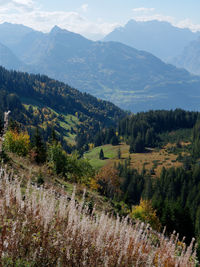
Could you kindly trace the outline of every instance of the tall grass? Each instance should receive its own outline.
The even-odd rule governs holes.
[[[130,224],[128,218],[121,219],[119,218],[114,218],[103,213],[99,214],[94,210],[91,212],[86,208],[84,197],[81,203],[75,202],[75,192],[69,197],[64,193],[59,193],[52,189],[38,188],[29,184],[22,191],[20,179],[8,174],[2,167],[0,170],[0,256],[1,266],[35,266],[88,266],[86,267],[111,266],[177,266],[184,267],[195,266],[195,258],[194,239],[188,247],[182,242],[178,241],[178,235],[173,234],[168,240],[163,234],[158,234],[151,230],[149,226],[142,223]]]

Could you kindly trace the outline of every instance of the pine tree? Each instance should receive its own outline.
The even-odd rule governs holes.
[[[144,146],[144,142],[142,137],[141,134],[138,134],[138,135],[134,143],[134,152],[136,153],[140,153],[144,152],[145,147]]]
[[[130,145],[129,149],[129,153],[134,153],[134,141],[132,139]]]
[[[99,155],[99,159],[104,160],[104,154],[103,149],[101,149]]]
[[[154,145],[155,134],[153,128],[151,128],[147,130],[145,137],[145,142],[146,146],[151,147],[155,146]]]
[[[35,133],[33,140],[34,159],[35,162],[39,164],[40,163],[44,163],[46,160],[47,154],[46,147],[43,141],[39,132],[39,130],[37,127]]]
[[[118,145],[119,144],[119,140],[117,136],[115,135],[114,135],[111,140],[111,144],[114,146]]]

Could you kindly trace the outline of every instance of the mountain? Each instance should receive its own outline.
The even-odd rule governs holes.
[[[200,38],[198,38],[198,39],[192,42],[184,48],[183,52],[178,56],[172,61],[176,66],[181,67],[186,69],[192,73],[199,75],[200,75]]]
[[[5,22],[5,23],[0,24],[0,42],[11,49],[15,48],[16,45],[29,33],[34,32],[34,30],[30,28],[20,24],[14,24]]]
[[[152,109],[171,109],[175,108],[194,109],[199,109],[198,97],[200,94],[200,77],[192,75],[186,71],[165,63],[158,58],[147,52],[137,50],[131,47],[118,42],[94,42],[85,38],[78,34],[73,33],[55,26],[50,33],[46,34],[34,31],[27,33],[15,47],[12,51],[27,65],[27,71],[37,73],[45,74],[53,78],[67,83],[80,90],[91,94],[99,98],[111,101],[122,108],[136,112]]]
[[[196,39],[200,34],[200,33],[194,33],[188,29],[183,29],[172,26],[170,23],[156,20],[143,22],[139,21],[131,20],[123,27],[116,28],[113,32],[109,33],[104,39],[104,41],[117,41],[133,47],[140,50],[144,50],[149,52],[160,58],[165,61],[168,61],[179,54],[182,49],[190,42]]]
[[[21,69],[21,70],[25,68],[25,64],[18,59],[9,48],[4,45],[0,43],[0,65],[1,65],[8,69]]]

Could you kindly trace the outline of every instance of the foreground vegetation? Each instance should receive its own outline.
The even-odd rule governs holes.
[[[197,240],[197,256],[200,257],[200,225],[199,198],[200,170],[199,162],[200,152],[200,124],[198,120],[198,113],[177,110],[173,112],[151,112],[131,117],[130,121],[124,120],[128,131],[123,134],[113,128],[105,128],[96,135],[93,143],[89,143],[84,134],[77,135],[76,142],[77,151],[70,153],[64,150],[56,131],[52,129],[50,137],[46,141],[40,128],[36,128],[31,135],[15,122],[11,121],[9,126],[6,118],[2,134],[0,155],[2,160],[8,163],[11,170],[29,179],[24,178],[19,186],[19,180],[9,175],[8,181],[3,183],[1,188],[10,188],[10,184],[16,183],[20,197],[20,208],[15,196],[10,197],[14,207],[4,208],[5,212],[4,217],[9,229],[15,225],[15,219],[20,221],[19,236],[19,244],[16,256],[3,253],[5,264],[12,265],[23,259],[27,264],[48,266],[48,262],[52,261],[54,265],[73,266],[80,259],[79,266],[84,263],[88,266],[130,266],[134,265],[144,266],[144,262],[150,262],[148,266],[194,266],[195,251],[190,246],[191,239],[195,236]],[[94,208],[97,198],[89,201],[77,199],[70,202],[71,196],[66,196],[65,190],[72,192],[73,184],[81,188],[86,187],[103,199],[101,210],[105,210],[104,204],[109,202],[109,215],[113,214],[116,219],[101,215]],[[170,240],[173,250],[163,259],[161,255],[164,243]],[[179,237],[186,243],[191,253],[188,259],[185,254],[185,245],[172,234],[174,230],[180,233]],[[69,234],[66,229],[69,220],[74,221],[70,226],[75,231]],[[63,197],[68,199],[62,206],[64,213],[66,205],[66,215],[61,215],[60,202],[64,203]],[[98,216],[108,223],[103,228],[106,232],[101,235],[102,222]],[[166,239],[159,233],[166,225]],[[70,211],[75,219],[70,219],[68,212],[70,206],[74,209]],[[82,157],[82,151],[84,145],[89,151]],[[113,235],[114,228],[113,224],[119,224],[119,228]],[[26,235],[31,240],[37,240],[29,246]],[[140,227],[139,241],[134,239]],[[177,129],[178,125],[183,127],[185,119],[187,128]],[[2,196],[10,203],[9,199],[2,190]],[[135,223],[138,219],[143,222],[145,226]],[[66,232],[72,240],[70,244],[65,234]],[[99,250],[97,244],[100,240],[103,244]],[[27,186],[28,179],[35,187]],[[159,128],[159,123],[165,125],[165,129]],[[121,248],[115,248],[118,239]],[[149,120],[155,115],[153,125]],[[31,248],[36,250],[34,259]],[[45,213],[49,221],[41,217]],[[33,226],[34,235],[29,236]],[[88,234],[85,242],[83,232]],[[114,254],[121,255],[120,259],[113,256]],[[126,239],[121,239],[120,235],[125,235]],[[36,172],[32,176],[32,167]],[[85,227],[81,225],[85,219]],[[75,242],[82,242],[78,246]],[[121,254],[120,249],[126,251]],[[174,143],[166,146],[168,142]],[[38,253],[38,247],[42,248]],[[86,250],[90,246],[90,251]]]
[[[1,212],[0,221],[1,232],[0,253],[0,259],[3,266],[110,266],[183,266],[187,267],[196,265],[196,257],[193,242],[187,247],[184,242],[180,242],[177,236],[173,234],[169,239],[151,230],[149,225],[138,223],[132,223],[126,218],[121,220],[119,217],[115,219],[104,214],[98,214],[95,209],[91,210],[85,204],[84,195],[81,203],[77,203],[74,198],[75,191],[72,196],[68,196],[63,192],[56,192],[50,188],[38,187],[31,186],[29,182],[23,185],[23,191],[21,182],[19,178],[13,177],[2,168],[0,170],[0,208]]]

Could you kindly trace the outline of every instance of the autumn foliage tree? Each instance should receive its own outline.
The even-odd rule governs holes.
[[[5,137],[4,144],[4,148],[6,151],[15,153],[20,156],[25,156],[28,154],[30,147],[30,136],[25,132],[20,132],[20,133],[14,130],[10,130],[6,132]]]
[[[113,198],[116,197],[121,194],[120,185],[120,179],[118,173],[118,171],[112,167],[106,166],[102,168],[96,176],[97,183],[99,184],[99,192],[107,197]]]
[[[145,200],[141,199],[140,204],[140,205],[133,206],[130,215],[133,219],[138,219],[146,223],[149,223],[153,229],[160,231],[161,226],[160,222],[156,214],[155,208],[154,210],[153,208],[150,200]]]

